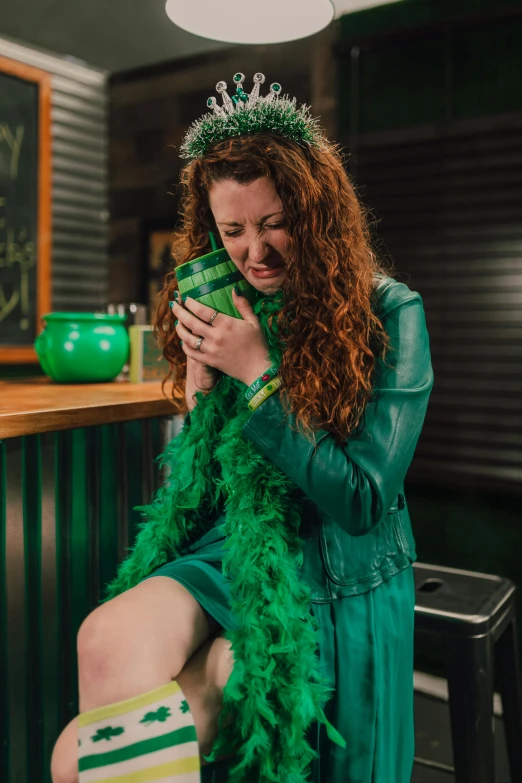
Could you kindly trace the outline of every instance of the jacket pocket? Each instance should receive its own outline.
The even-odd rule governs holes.
[[[406,551],[406,545],[403,540],[399,518],[400,512],[404,506],[404,497],[401,492],[397,499],[384,518],[377,526],[363,536],[352,536],[344,530],[330,517],[322,516],[320,527],[320,543],[323,565],[330,580],[335,584],[341,586],[350,586],[367,581],[373,581],[376,572],[384,572],[389,569],[394,569],[397,560],[402,559]]]

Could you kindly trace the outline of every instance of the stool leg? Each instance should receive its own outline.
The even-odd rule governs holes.
[[[494,650],[496,674],[502,702],[504,728],[511,781],[522,781],[522,694],[517,642],[516,622],[513,607],[513,619],[496,642]]]
[[[493,669],[492,644],[489,635],[466,639],[452,639],[448,651],[448,682],[450,715],[455,777],[455,783],[494,783]]]

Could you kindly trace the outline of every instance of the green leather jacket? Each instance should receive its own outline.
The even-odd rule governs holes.
[[[404,490],[404,481],[421,432],[434,379],[423,304],[420,295],[394,279],[381,276],[377,282],[375,308],[391,341],[392,348],[386,356],[386,364],[378,360],[375,367],[372,399],[366,404],[363,417],[356,431],[340,446],[325,429],[316,433],[316,447],[302,434],[288,427],[279,393],[273,394],[254,411],[242,430],[259,450],[293,480],[301,494],[306,518],[302,574],[311,589],[313,602],[324,603],[334,599],[367,592],[405,568],[416,559],[415,545]]]

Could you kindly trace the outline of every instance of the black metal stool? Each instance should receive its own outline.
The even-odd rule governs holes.
[[[456,783],[495,783],[493,694],[495,683],[499,691],[502,704],[511,783],[522,783],[522,694],[517,644],[514,594],[516,586],[509,580],[496,576],[419,563],[414,563],[416,594],[415,621],[415,648],[420,651],[428,646],[443,648],[446,657],[452,742]]]

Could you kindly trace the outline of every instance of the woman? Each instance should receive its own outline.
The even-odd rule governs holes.
[[[408,783],[413,764],[413,563],[415,551],[403,485],[422,427],[434,378],[421,296],[389,276],[370,249],[367,223],[336,147],[327,140],[305,108],[279,96],[280,86],[275,83],[266,99],[258,95],[264,77],[256,73],[250,97],[242,90],[243,74],[235,74],[236,93],[231,100],[222,81],[216,86],[224,101],[191,128],[181,151],[192,159],[183,171],[183,226],[172,247],[178,265],[210,252],[209,233],[217,234],[241,275],[258,292],[252,304],[235,290],[234,303],[242,318],[232,318],[190,298],[180,302],[174,273],[167,278],[158,312],[158,333],[175,374],[172,397],[188,404],[183,430],[162,455],[171,475],[148,508],[135,547],[108,591],[110,600],[87,617],[78,634],[80,717],[66,728],[54,749],[53,783],[77,781],[76,735],[80,742],[80,782],[112,778],[146,769],[139,781],[184,774],[186,781],[200,779],[194,756],[195,727],[202,762],[223,760],[202,770],[209,780],[305,783]],[[186,722],[168,735],[164,716]],[[156,733],[148,746],[141,738],[144,724]],[[173,757],[173,736],[189,743]],[[114,751],[98,752],[95,742],[116,743]],[[134,738],[130,714],[142,733]],[[139,721],[142,704],[153,705]]]

